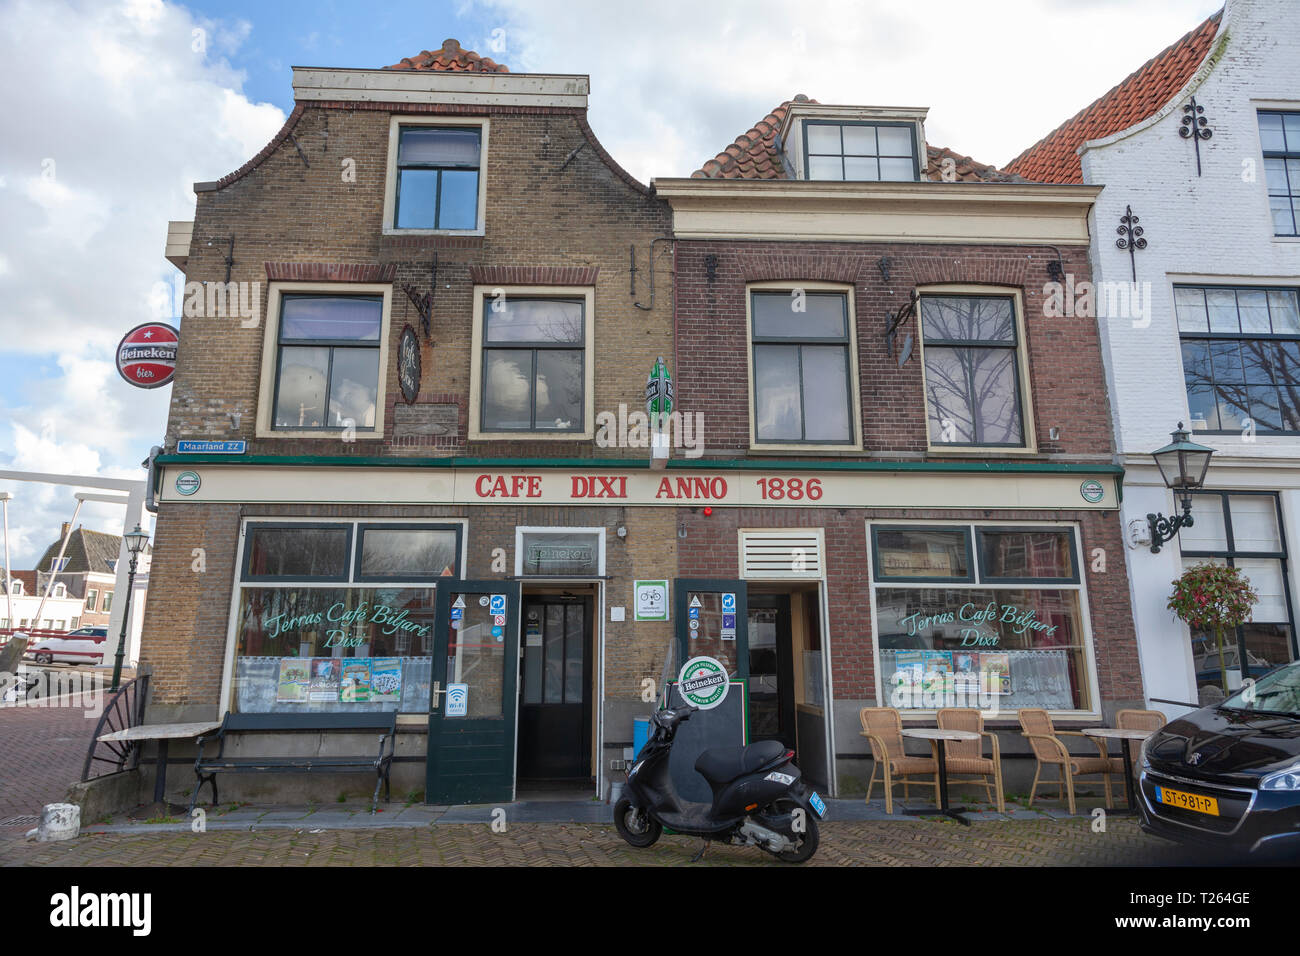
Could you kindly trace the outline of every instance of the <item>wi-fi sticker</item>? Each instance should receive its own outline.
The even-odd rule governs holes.
[[[447,703],[446,716],[463,716],[467,715],[468,691],[468,685],[463,683],[452,683],[447,686]]]

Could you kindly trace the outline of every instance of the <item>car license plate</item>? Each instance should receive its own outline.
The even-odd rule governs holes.
[[[1177,790],[1156,786],[1157,801],[1163,804],[1210,815],[1219,816],[1218,804],[1215,798],[1197,795]]]
[[[824,818],[826,809],[824,801],[814,790],[810,797],[810,803],[819,818]]]

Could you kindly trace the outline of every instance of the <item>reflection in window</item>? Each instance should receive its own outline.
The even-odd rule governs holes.
[[[426,127],[402,127],[399,134],[395,220],[396,227],[459,230],[474,230],[477,224],[481,129],[476,128]]]
[[[1294,236],[1300,233],[1300,112],[1260,111],[1258,115],[1260,137],[1264,160],[1270,210],[1276,235]]]
[[[273,421],[276,428],[339,430],[349,427],[375,428],[379,380],[379,352],[382,323],[382,296],[362,296],[284,295],[281,300],[278,359]]]
[[[847,443],[853,442],[847,297],[844,293],[780,292],[754,292],[751,296],[755,417],[755,437],[758,442]]]
[[[487,431],[582,431],[584,427],[585,349],[585,304],[583,300],[514,298],[507,296],[484,296],[482,430]]]
[[[922,296],[920,306],[927,399],[927,414],[931,444],[1024,446],[1025,440],[1023,427],[1017,354],[1018,342],[1013,298],[1000,296]]]

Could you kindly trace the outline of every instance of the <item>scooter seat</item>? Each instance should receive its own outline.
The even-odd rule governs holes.
[[[694,769],[712,784],[725,784],[754,771],[780,757],[787,751],[780,741],[763,741],[739,748],[720,748],[705,750],[697,759]]]

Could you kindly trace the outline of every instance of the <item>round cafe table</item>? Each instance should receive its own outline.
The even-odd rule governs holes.
[[[964,825],[970,825],[970,821],[960,815],[968,809],[964,807],[950,808],[947,791],[947,778],[945,749],[942,745],[942,741],[979,741],[981,736],[977,733],[963,730],[931,728],[903,728],[901,734],[905,737],[928,740],[936,757],[939,776],[940,804],[938,808],[903,809],[905,813],[913,815],[944,815]]]
[[[1133,784],[1133,768],[1128,742],[1146,740],[1154,731],[1138,729],[1104,728],[1086,728],[1081,731],[1086,736],[1107,740],[1114,739],[1120,740],[1123,760],[1127,810],[1113,812],[1127,814],[1136,813],[1136,802]]]

